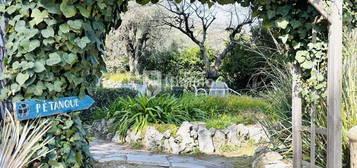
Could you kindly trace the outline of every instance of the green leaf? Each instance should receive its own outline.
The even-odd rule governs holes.
[[[0,74],[0,80],[2,80],[7,79],[11,77],[11,75],[3,72],[1,73]]]
[[[293,20],[292,19],[291,24],[294,29],[299,27],[302,26],[302,22],[301,22],[298,20]]]
[[[14,93],[20,91],[21,88],[20,85],[19,85],[15,83],[13,83],[13,85],[12,83],[10,87],[11,91],[12,92]]]
[[[282,15],[285,16],[288,14],[289,14],[291,7],[290,5],[283,5],[285,6],[281,6],[276,9],[273,10],[276,10],[277,13]]]
[[[19,85],[23,85],[26,81],[27,80],[29,79],[29,74],[27,73],[19,73],[19,75],[18,73],[16,77],[16,81]]]
[[[289,35],[289,34],[285,34],[287,35],[279,36],[279,40],[280,38],[285,45],[288,39]]]
[[[48,27],[48,28],[41,31],[42,36],[45,38],[53,37],[54,35],[54,31],[52,27]]]
[[[45,21],[47,25],[47,26],[51,26],[57,24],[57,21],[54,19],[45,19]]]
[[[21,33],[27,30],[26,26],[26,22],[22,20],[18,20],[20,21],[16,22],[15,27],[15,31],[19,32],[20,33]]]
[[[82,16],[87,17],[85,18],[89,18],[91,13],[89,12],[91,11],[85,8],[81,5],[78,5],[77,7],[79,10]]]
[[[297,51],[296,54],[296,60],[300,63],[304,62],[307,56],[308,57],[309,56],[309,52],[305,50],[299,50],[301,51]]]
[[[33,93],[38,96],[39,96],[43,94],[43,90],[46,89],[46,88],[43,83],[44,82],[38,82],[34,87]]]
[[[40,0],[40,4],[45,8],[46,8],[49,13],[56,14],[60,14],[61,10],[60,12],[60,8],[59,4],[56,3],[55,0]]]
[[[104,3],[102,2],[97,2],[97,6],[98,5],[100,9],[104,9],[108,6]],[[144,0],[142,1],[146,1],[146,3],[150,2],[150,0]],[[140,2],[138,2],[140,0],[135,1],[137,2],[140,4]]]
[[[65,166],[61,163],[60,163],[55,160],[49,160],[48,163],[51,167],[52,168],[65,168]]]
[[[26,39],[29,39],[35,36],[39,31],[38,29],[26,29],[24,32],[24,37],[25,35]]]
[[[63,83],[64,82],[62,82],[58,80],[56,81],[55,81],[53,86],[53,90],[57,92],[62,92],[62,87],[61,87]]]
[[[86,36],[80,39],[78,38],[77,37],[74,41],[77,45],[79,47],[82,49],[84,49],[87,45],[87,44],[91,42],[89,38]]]
[[[20,68],[21,65],[20,64],[18,61],[15,61],[12,65],[12,69],[16,70],[16,69]]]
[[[311,61],[305,61],[305,62],[301,64],[301,67],[305,69],[311,69],[314,65],[315,64]]]
[[[60,9],[65,17],[68,18],[75,16],[77,12],[76,8],[74,6],[68,2],[70,0],[63,0],[61,4],[60,5]]]
[[[65,53],[64,55],[63,53],[63,58],[66,63],[70,64],[74,64],[77,60],[77,55],[72,53],[69,54]]]
[[[5,10],[5,5],[6,4],[2,3],[0,5],[0,13],[3,13]]]
[[[18,94],[17,95],[13,97],[11,101],[14,103],[19,102],[17,101],[22,101],[24,98],[22,95]]]
[[[0,91],[0,100],[4,100],[8,98],[8,94],[10,91],[8,87],[4,87],[6,88],[2,88]]]
[[[12,18],[12,19],[8,21],[8,24],[14,26],[16,22],[20,20],[22,16],[20,15],[16,15],[16,16]],[[3,19],[3,17],[1,21],[5,21]]]
[[[18,9],[19,5],[12,5],[8,7],[7,6],[6,12],[11,15],[12,14]]]
[[[36,8],[32,10],[31,17],[34,18],[30,21],[30,25],[33,26],[38,24],[42,22],[42,20],[43,22],[45,18],[48,18],[48,12],[45,10],[42,11],[42,12],[37,8]]]
[[[300,48],[302,45],[302,43],[300,42],[294,42],[293,44],[293,48],[296,50]]]
[[[68,33],[70,30],[70,28],[68,24],[62,24],[59,26],[59,30],[63,33]]]
[[[34,64],[34,70],[37,74],[38,73],[42,72],[46,69],[43,63],[38,61],[37,60]]]
[[[267,11],[268,19],[269,19],[273,18],[276,14],[275,15],[275,10],[269,10]]]
[[[65,122],[65,127],[64,125],[63,129],[68,129],[75,123],[71,120],[68,120]]]
[[[46,64],[50,66],[56,65],[57,64],[61,62],[61,57],[56,52],[54,53],[49,54],[49,59],[46,60]]]
[[[34,67],[34,63],[32,62],[23,61],[21,64],[23,70],[25,70],[30,69]]]
[[[49,92],[52,92],[54,89],[54,85],[51,83],[50,82],[46,82],[45,85],[47,89],[48,87]]]
[[[53,38],[48,38],[50,39],[45,39],[43,40],[43,44],[46,46],[53,44],[55,42]]]
[[[71,20],[67,21],[67,24],[71,27],[75,29],[81,29],[82,25],[82,20],[76,19],[78,20]]]
[[[320,73],[318,73],[317,76],[317,80],[321,82],[322,81],[324,81],[325,77]]]
[[[25,40],[21,42],[20,45],[21,46],[23,47],[25,51],[30,52],[34,50],[40,46],[40,41],[38,40]]]
[[[289,23],[289,21],[283,18],[276,21],[276,23],[277,27],[283,29],[287,28],[287,27]]]
[[[305,60],[305,54],[302,54],[302,51],[298,51],[296,54],[296,55],[295,59],[300,63],[304,62]]]

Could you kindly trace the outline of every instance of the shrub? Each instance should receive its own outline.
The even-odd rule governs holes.
[[[117,99],[108,109],[107,119],[111,118],[115,118],[115,128],[123,138],[126,134],[128,129],[132,129],[133,131],[137,131],[141,130],[149,124],[173,124],[178,125],[185,121],[202,120],[204,115],[203,111],[196,109],[186,108],[181,104],[180,104],[178,99],[172,96],[149,97],[142,95],[135,98],[129,98],[131,97]]]
[[[209,118],[206,120],[207,128],[223,129],[235,124],[252,124],[256,123],[256,119],[254,115],[254,114],[249,113],[247,114],[234,115],[232,114],[218,114]]]
[[[89,109],[82,112],[80,116],[83,121],[84,122],[88,124],[93,122],[94,120],[98,119],[105,118],[106,114],[105,110],[108,108],[113,101],[114,100],[120,97],[135,97],[137,94],[137,92],[133,90],[126,88],[97,88],[91,96],[95,101],[94,105]]]
[[[131,89],[125,88],[97,88],[92,97],[96,102],[95,102],[94,106],[102,108],[103,107],[108,107],[113,101],[114,100],[120,97],[134,97],[137,95],[137,91]]]
[[[135,98],[120,98],[110,105],[107,111],[106,119],[114,118],[114,129],[110,130],[117,130],[123,138],[126,134],[128,129],[136,131],[142,130],[149,125],[153,125],[163,131],[170,129],[174,130],[177,128],[171,126],[174,125],[178,126],[184,121],[203,121],[207,122],[207,126],[211,128],[225,128],[234,124],[252,124],[256,123],[256,116],[267,114],[272,114],[272,110],[269,104],[261,99],[249,97],[250,96],[228,96],[224,97],[208,96],[195,96],[194,94],[186,93],[183,96],[178,98],[170,95],[163,95],[155,97],[149,97],[141,95]],[[167,129],[163,128],[167,125]]]
[[[178,126],[177,126],[173,124],[152,124],[151,126],[155,127],[155,129],[159,131],[161,133],[163,133],[169,130],[170,130],[172,135],[175,137],[176,135],[177,129],[178,131]]]
[[[181,102],[188,106],[192,106],[207,112],[210,115],[222,114],[226,114],[239,115],[243,113],[259,113],[261,112],[265,114],[273,114],[274,112],[270,105],[264,100],[259,98],[255,98],[248,96],[241,96],[231,95],[220,97],[222,96],[206,96],[200,95],[196,96],[193,94],[187,94],[183,96]]]
[[[175,87],[169,88],[165,88],[158,94],[161,95],[170,95],[176,97],[181,97],[183,95],[184,91],[184,87],[176,86]]]
[[[122,84],[127,84],[131,82],[132,81],[137,84],[143,84],[143,80],[138,78],[137,76],[133,75],[129,72],[124,72],[126,73],[106,73],[102,75],[102,77],[107,78],[109,80],[113,81],[117,81],[121,83]]]

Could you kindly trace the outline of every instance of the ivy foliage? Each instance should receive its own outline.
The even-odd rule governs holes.
[[[101,56],[103,51],[103,43],[105,36],[111,27],[117,27],[120,23],[119,11],[124,11],[127,2],[110,0],[62,0],[35,0],[31,1],[12,0],[0,5],[1,24],[6,17],[6,54],[4,59],[5,73],[0,75],[0,79],[7,81],[5,87],[0,90],[0,100],[15,102],[27,99],[55,99],[61,97],[88,94],[88,88],[94,86],[104,66]],[[51,118],[54,124],[51,130],[47,133],[46,137],[54,137],[53,141],[36,154],[40,155],[43,151],[54,150],[39,161],[44,164],[43,167],[61,168],[68,167],[91,167],[91,159],[85,131],[77,114],[59,115]]]
[[[9,82],[5,88],[1,90],[0,100],[10,99],[14,102],[26,99],[42,99],[59,97],[71,95],[82,95],[86,94],[86,89],[93,85],[100,75],[104,64],[101,55],[103,48],[103,40],[110,27],[119,25],[119,17],[115,23],[115,16],[111,15],[119,10],[121,3],[114,1],[94,1],[90,0],[80,1],[66,0],[58,2],[54,0],[40,0],[38,1],[11,1],[0,6],[1,12],[9,21],[6,27],[7,39],[5,65],[8,72],[6,75],[2,74],[1,79],[5,79]]]

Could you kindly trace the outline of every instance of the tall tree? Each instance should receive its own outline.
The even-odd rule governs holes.
[[[129,5],[129,9],[122,17],[122,23],[120,27],[111,34],[115,37],[109,42],[107,39],[107,48],[109,45],[110,48],[117,47],[120,49],[111,51],[114,52],[121,52],[119,53],[107,53],[108,57],[115,55],[124,56],[128,58],[128,62],[129,68],[131,73],[138,75],[141,73],[142,69],[140,62],[145,56],[145,51],[147,48],[154,47],[155,43],[151,42],[160,38],[160,33],[163,32],[161,28],[160,20],[158,19],[160,14],[156,7],[152,5],[141,6],[132,2]]]
[[[165,24],[180,31],[188,37],[200,48],[201,54],[201,58],[203,61],[205,66],[204,67],[205,72],[208,79],[215,80],[219,77],[218,71],[221,65],[223,60],[227,55],[227,54],[233,50],[235,44],[238,42],[236,36],[238,34],[243,30],[243,26],[253,23],[254,19],[250,14],[242,20],[236,3],[234,10],[229,13],[231,13],[230,18],[231,20],[229,25],[225,30],[229,33],[229,37],[226,42],[227,44],[224,50],[212,61],[209,59],[207,52],[208,48],[206,43],[208,34],[208,30],[216,19],[216,12],[213,7],[210,7],[206,4],[202,4],[198,2],[191,3],[190,1],[184,0],[179,3],[170,0],[165,3],[158,4],[163,8],[170,12],[172,14],[165,17],[163,21]],[[198,25],[200,26],[198,34],[195,27],[196,27]],[[195,24],[196,20],[198,20],[199,24]]]

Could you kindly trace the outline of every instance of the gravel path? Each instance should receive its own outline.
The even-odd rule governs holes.
[[[251,167],[247,166],[251,161],[251,157],[231,158],[226,158],[218,156],[206,155],[198,157],[185,156],[168,154],[147,152],[148,151],[130,149],[124,146],[110,142],[102,140],[95,140],[90,143],[90,151],[97,162],[94,167],[101,168],[231,168],[235,167],[238,168]],[[243,164],[238,164],[241,162]]]

